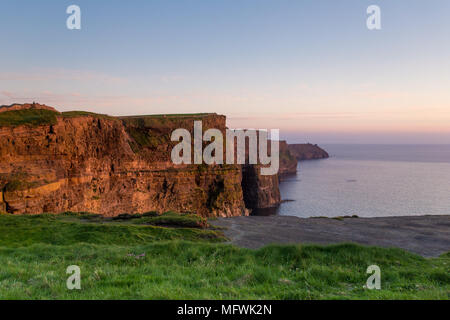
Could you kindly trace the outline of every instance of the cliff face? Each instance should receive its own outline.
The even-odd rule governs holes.
[[[174,165],[170,160],[170,151],[175,143],[170,141],[170,134],[174,128],[193,128],[193,119],[202,119],[204,131],[210,127],[225,129],[225,117],[211,114],[171,117],[165,116],[116,118],[86,113],[60,113],[45,109],[49,116],[37,123],[33,117],[33,125],[21,124],[23,117],[14,125],[3,125],[14,122],[16,110],[3,112],[0,121],[0,210],[17,214],[35,214],[44,212],[85,211],[111,216],[127,212],[134,213],[174,210],[180,212],[192,212],[205,216],[232,216],[249,214],[244,202],[242,186],[242,170],[241,166]],[[18,111],[29,112],[26,106]]]
[[[328,158],[329,156],[327,152],[318,146],[317,145],[309,144],[289,144],[288,149],[293,156],[298,160],[300,161],[304,160],[321,159]]]
[[[291,146],[286,143],[286,141],[280,141],[279,144],[279,150],[280,160],[279,173],[280,175],[293,174],[297,172],[297,166],[298,162],[296,157],[292,154],[289,147]]]
[[[242,180],[242,188],[244,191],[244,200],[247,208],[252,209],[276,207],[280,203],[281,199],[279,188],[279,180],[278,175],[261,175],[259,165],[244,165],[242,172],[243,177]]]

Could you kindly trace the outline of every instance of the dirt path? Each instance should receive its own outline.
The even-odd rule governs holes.
[[[444,216],[420,216],[398,217],[368,218],[346,218],[341,220],[326,218],[300,218],[288,216],[259,216],[224,218],[212,221],[213,225],[226,227],[225,233],[227,237],[231,239],[231,243],[248,248],[256,248],[273,243],[305,243],[328,244],[346,242],[352,242],[367,245],[374,245],[384,247],[399,247],[426,257],[434,257],[446,252],[450,251],[450,215]]]

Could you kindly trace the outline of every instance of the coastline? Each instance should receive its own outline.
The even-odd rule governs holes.
[[[382,217],[364,218],[303,218],[292,216],[257,216],[222,218],[212,221],[213,225],[224,228],[224,232],[230,243],[242,247],[256,249],[271,244],[318,244],[323,245],[343,243],[355,243],[364,245],[386,247],[397,247],[420,255],[424,257],[435,257],[450,251],[450,215]]]

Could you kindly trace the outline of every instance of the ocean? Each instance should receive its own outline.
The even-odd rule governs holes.
[[[330,155],[329,159],[305,161],[299,162],[298,173],[287,177],[280,183],[280,191],[283,200],[287,200],[271,213],[303,217],[325,216],[330,217],[356,215],[360,217],[404,216],[409,215],[450,215],[450,145],[321,145]]]

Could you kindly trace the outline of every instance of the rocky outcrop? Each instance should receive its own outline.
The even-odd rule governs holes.
[[[174,165],[170,160],[170,151],[175,143],[170,141],[170,134],[174,128],[193,128],[194,119],[202,120],[204,130],[214,127],[225,130],[225,117],[214,114],[115,118],[83,112],[58,113],[54,111],[54,121],[38,123],[34,120],[31,125],[0,126],[0,210],[16,214],[35,214],[44,212],[85,211],[111,216],[123,213],[140,213],[148,211],[165,211],[192,212],[204,216],[235,216],[248,214],[244,201],[242,186],[242,167],[235,165]],[[0,116],[3,123],[18,110],[9,110]]]
[[[317,145],[309,144],[290,144],[288,145],[288,149],[293,156],[298,160],[300,161],[305,160],[322,159],[327,158],[329,157],[328,153]]]

